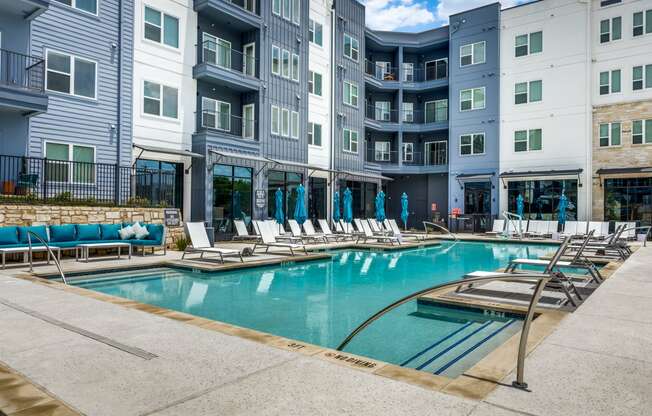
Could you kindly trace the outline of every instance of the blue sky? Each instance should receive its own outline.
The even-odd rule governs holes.
[[[360,0],[366,5],[366,21],[368,26],[377,30],[394,30],[412,32],[427,30],[448,24],[448,17],[452,14],[495,2],[495,0]],[[526,0],[501,0],[502,9],[524,2]]]

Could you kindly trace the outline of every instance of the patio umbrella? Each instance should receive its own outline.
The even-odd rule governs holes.
[[[375,201],[376,215],[376,219],[379,223],[380,222],[384,221],[386,217],[384,205],[385,205],[385,195],[383,191],[380,191],[377,195]]]
[[[408,197],[406,193],[404,192],[401,197],[401,205],[402,209],[401,214],[401,218],[404,224],[404,228],[407,229],[407,222],[409,214],[408,209]]]
[[[233,211],[232,215],[234,219],[239,219],[242,217],[241,206],[241,197],[240,192],[236,190],[233,194]]]
[[[277,223],[278,224],[282,224],[284,223],[283,200],[283,191],[279,188],[278,188],[275,194],[275,219]]]
[[[340,218],[340,203],[339,192],[335,190],[333,197],[333,219],[335,222],[339,222]]]
[[[517,214],[522,220],[524,213],[524,199],[522,195],[520,194],[519,193],[516,199],[517,209]]]
[[[294,212],[294,218],[299,224],[303,224],[307,218],[307,214],[305,204],[305,189],[301,183],[296,189],[297,195],[297,199]]]
[[[564,225],[566,220],[566,209],[568,205],[568,200],[562,190],[562,195],[561,195],[558,207],[558,221],[560,225]]]
[[[344,204],[344,213],[343,217],[345,222],[347,223],[351,223],[352,221],[352,194],[349,188],[347,187],[344,192],[343,202]]]

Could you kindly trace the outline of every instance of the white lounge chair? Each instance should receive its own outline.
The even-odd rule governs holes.
[[[564,225],[563,231],[559,234],[563,237],[569,237],[571,238],[577,234],[578,221],[566,221]]]
[[[365,221],[361,222],[364,233],[364,235],[359,236],[356,243],[359,243],[361,239],[365,244],[369,240],[375,240],[378,242],[388,242],[393,245],[396,241],[400,246],[401,242],[397,236],[387,235],[382,235],[374,234],[371,229],[369,223]]]
[[[522,236],[527,226],[527,221],[523,222],[516,219],[511,219],[506,222],[506,229],[504,232],[509,236],[517,235]]]
[[[505,220],[503,219],[495,219],[492,226],[492,230],[490,231],[485,232],[485,234],[494,235],[502,234],[504,230],[505,226]]]
[[[299,249],[303,249],[306,255],[308,254],[306,248],[304,244],[298,244],[290,242],[280,242],[276,240],[269,224],[264,222],[256,221],[261,234],[261,242],[257,242],[254,244],[253,251],[259,246],[266,247],[266,252],[268,252],[270,247],[276,247],[285,248],[289,249],[292,256],[294,256],[294,250]]]
[[[609,223],[605,222],[591,221],[588,225],[588,232],[593,231],[592,238],[598,239],[602,239],[606,237],[609,233]]]
[[[349,234],[339,233],[341,234],[334,234],[331,230],[327,220],[323,219],[318,219],[318,223],[323,234],[328,238],[331,238],[328,236],[332,236],[336,241],[341,241],[349,238],[353,238],[353,236]]]
[[[635,228],[636,226],[636,222],[616,222],[614,227],[618,227],[624,225],[625,225],[625,228],[623,233],[622,234],[622,238],[628,240],[635,240],[636,238],[636,232]]]
[[[368,223],[372,232],[378,234],[385,235],[389,234],[389,232],[383,229],[377,221],[373,218],[370,218],[366,220]]]
[[[233,249],[228,249],[215,247],[210,243],[204,224],[201,222],[187,222],[185,224],[186,232],[192,245],[187,246],[181,258],[184,259],[186,254],[195,253],[201,253],[200,258],[203,258],[205,253],[219,255],[221,262],[224,263],[224,257],[229,256],[235,256],[239,257],[241,262],[244,262],[241,251]]]
[[[318,233],[315,231],[313,223],[309,220],[306,220],[302,225],[305,234],[310,238],[320,239],[324,242],[337,241],[341,240],[342,236],[337,236],[331,233],[327,234],[325,233]]]
[[[416,233],[402,232],[395,219],[385,219],[386,223],[391,230],[393,235],[397,237],[400,241],[403,238],[413,238],[421,241],[425,240],[426,236],[425,234]]]
[[[260,236],[254,235],[249,235],[248,231],[244,221],[240,220],[235,220],[234,223],[236,230],[237,234],[232,237],[232,240],[258,240]]]
[[[316,241],[326,242],[325,238],[320,235],[312,235],[302,234],[301,227],[297,221],[293,219],[289,219],[288,221],[292,234],[292,236],[301,239],[304,243],[307,241],[315,242]]]
[[[282,224],[278,224],[275,220],[265,220],[263,221],[253,222],[254,228],[259,236],[263,236],[260,232],[260,224],[266,224],[275,239],[282,241],[288,241],[294,243],[302,241],[300,237],[295,237],[291,234],[286,232]]]

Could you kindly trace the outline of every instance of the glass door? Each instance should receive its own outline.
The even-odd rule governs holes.
[[[375,104],[375,119],[379,121],[390,121],[390,102],[386,101],[377,101]]]
[[[242,134],[243,138],[248,139],[254,139],[254,104],[248,104],[243,106],[242,129]]]
[[[491,214],[491,183],[487,181],[488,182],[468,182],[464,184],[464,214]]]
[[[243,46],[243,74],[250,76],[255,77],[255,43],[250,43]]]

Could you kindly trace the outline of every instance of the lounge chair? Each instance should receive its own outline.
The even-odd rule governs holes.
[[[244,262],[241,251],[233,249],[218,248],[211,245],[205,228],[203,222],[187,222],[185,225],[186,231],[192,245],[187,246],[181,258],[184,259],[186,254],[195,253],[201,253],[200,258],[203,258],[205,253],[219,255],[221,263],[224,263],[224,257],[229,256],[235,256],[239,257],[241,262]]]
[[[309,220],[306,220],[302,225],[304,232],[307,237],[311,238],[320,239],[324,242],[337,241],[341,240],[342,236],[337,236],[331,233],[330,234],[322,233],[318,233],[315,231],[313,223]]]
[[[506,222],[506,228],[505,233],[510,237],[515,235],[522,236],[524,232],[523,228],[527,229],[527,222],[526,220],[525,227],[522,226],[524,225],[522,220],[520,221],[516,219],[511,219],[507,221]]]
[[[362,220],[358,218],[354,218],[352,223],[355,227],[355,229],[352,229],[352,233],[355,234],[359,235],[363,235],[364,233],[362,226]]]
[[[544,238],[547,234],[547,222],[540,220],[529,220],[527,228],[527,231],[525,231],[525,236],[532,238]]]
[[[565,238],[567,237],[571,238],[578,234],[577,233],[578,222],[576,221],[566,221],[564,225],[563,231],[559,235]]]
[[[492,226],[492,230],[490,231],[485,232],[485,234],[494,235],[498,235],[503,233],[505,226],[505,220],[503,219],[495,219]]]
[[[604,239],[609,233],[609,222],[603,222],[591,221],[588,225],[588,232],[593,231],[593,238],[598,239]]]
[[[628,240],[635,240],[636,238],[636,232],[635,228],[636,226],[636,222],[616,222],[615,225],[616,228],[625,225],[625,230],[623,233],[622,238]]]
[[[256,235],[249,235],[248,231],[244,221],[240,220],[235,220],[234,223],[236,230],[237,234],[232,237],[232,240],[258,240],[260,236]]]
[[[326,242],[325,238],[321,235],[313,235],[303,234],[301,231],[301,227],[297,221],[293,219],[289,219],[288,222],[291,230],[292,236],[301,239],[304,243],[308,241],[311,242],[321,241],[322,242]]]
[[[276,247],[285,248],[289,249],[292,256],[294,256],[294,250],[299,249],[303,249],[306,255],[308,254],[306,248],[304,244],[300,244],[289,242],[283,242],[277,241],[269,224],[261,221],[253,221],[258,223],[258,228],[261,234],[261,241],[254,244],[253,251],[259,246],[266,247],[266,252],[268,252],[270,247]]]
[[[378,242],[389,242],[392,246],[395,242],[401,245],[400,241],[398,237],[389,235],[375,235],[372,231],[368,222],[364,221],[361,222],[364,234],[359,236],[356,242],[356,244],[362,240],[364,244],[369,240],[374,240]]]
[[[345,233],[336,234],[332,233],[332,232],[328,223],[325,219],[319,219],[318,222],[323,234],[327,238],[331,238],[328,236],[332,236],[336,241],[340,241],[345,240],[349,238],[353,238],[354,237],[350,234],[343,234]]]
[[[354,224],[345,222],[342,218],[339,223],[341,229],[344,234],[354,235],[358,235],[362,233],[360,233],[354,229],[353,225]]]
[[[423,241],[426,237],[425,234],[409,233],[403,233],[394,219],[388,219],[390,220],[385,220],[389,226],[394,236],[398,237],[399,239],[404,238],[412,238]]]
[[[366,220],[369,224],[370,228],[374,234],[386,235],[390,233],[389,231],[383,229],[377,221],[373,218],[370,218]]]
[[[253,222],[255,231],[262,239],[262,234],[260,231],[260,224],[266,224],[269,230],[272,234],[276,240],[287,241],[294,243],[302,241],[300,237],[295,237],[291,234],[288,234],[285,230],[282,224],[278,224],[275,220],[265,220],[263,221]]]
[[[626,241],[621,241],[621,237],[624,233],[626,229],[626,225],[623,224],[612,234],[606,237],[603,241],[597,240],[591,240],[583,250],[593,253],[591,255],[595,257],[603,257],[608,259],[613,258],[625,260],[631,253],[631,250]],[[576,244],[571,244],[569,248],[570,252],[576,250],[580,247]]]

